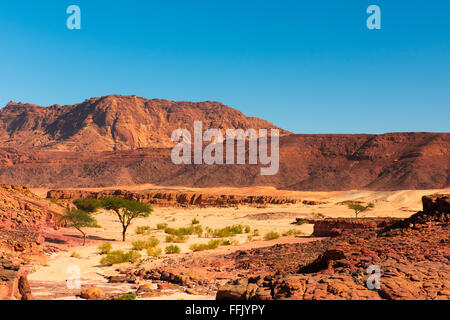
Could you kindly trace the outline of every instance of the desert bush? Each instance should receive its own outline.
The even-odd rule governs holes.
[[[162,249],[161,248],[151,247],[149,248],[147,248],[147,252],[148,256],[156,258],[160,256],[162,252]]]
[[[166,223],[160,223],[158,224],[157,225],[157,229],[159,230],[163,230],[167,228],[168,226],[168,224]]]
[[[141,257],[141,254],[137,251],[133,250],[126,252],[125,252],[121,250],[115,250],[117,251],[112,251],[110,252],[105,256],[101,259],[101,264],[104,265],[111,265],[123,263],[128,262],[134,263],[138,261]]]
[[[80,254],[76,252],[72,252],[71,257],[74,258],[81,258],[81,255]]]
[[[179,246],[175,245],[170,245],[165,248],[166,255],[167,254],[175,254],[180,253],[181,250]]]
[[[186,242],[187,238],[185,235],[179,234],[177,235],[167,235],[166,238],[166,242],[169,243],[182,243]]]
[[[250,233],[251,229],[250,226],[246,225],[248,226],[245,226],[245,233]]]
[[[224,246],[238,245],[240,243],[236,240],[225,239],[221,241],[221,245]]]
[[[194,218],[192,221],[192,225],[196,225],[201,223],[200,222],[198,219]]]
[[[147,240],[139,240],[132,242],[133,250],[137,250],[138,251],[146,249],[153,247],[155,247],[159,244],[159,240],[153,237],[152,237]]]
[[[234,225],[232,226],[228,226],[224,228],[220,229],[214,229],[208,228],[207,231],[207,235],[208,237],[217,238],[225,238],[234,236],[238,234],[243,234],[245,230],[245,227],[241,225]]]
[[[193,225],[189,227],[184,227],[176,229],[177,228],[172,228],[168,227],[164,229],[165,233],[169,234],[170,235],[180,236],[184,236],[196,234],[200,237],[202,235],[203,231],[202,227],[199,225]]]
[[[151,229],[150,226],[139,226],[135,229],[135,233],[139,235],[149,234],[151,233]]]
[[[195,252],[200,251],[214,249],[218,248],[221,243],[221,241],[219,240],[211,240],[207,243],[199,244],[194,244],[190,246],[190,249]]]
[[[257,229],[256,228],[253,232],[253,236],[260,236],[259,230]]]
[[[299,225],[308,224],[309,223],[308,220],[302,219],[298,220],[297,219],[296,224]]]
[[[298,235],[305,234],[302,231],[294,229],[291,229],[287,231],[282,234],[282,236]]]
[[[106,242],[98,246],[99,252],[101,254],[107,254],[111,252],[112,248],[112,247],[111,243]]]
[[[272,231],[270,232],[268,232],[264,237],[265,240],[271,240],[278,239],[280,237],[279,233]]]
[[[132,294],[126,294],[116,297],[114,297],[113,300],[134,300],[136,299],[136,295]]]

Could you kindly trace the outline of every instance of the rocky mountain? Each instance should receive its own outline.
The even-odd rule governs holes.
[[[13,148],[0,148],[0,180],[4,183],[41,187],[60,188],[73,187],[97,187],[151,183],[161,185],[184,185],[189,187],[240,186],[256,186],[261,185],[272,186],[282,189],[327,191],[334,190],[366,189],[371,190],[429,189],[446,188],[450,185],[450,133],[394,133],[381,135],[288,135],[280,138],[280,168],[278,174],[271,176],[261,176],[260,165],[176,165],[172,163],[170,156],[171,149],[149,149],[108,152],[64,152],[33,150],[24,150]]]
[[[321,191],[359,189],[384,190],[445,188],[450,186],[450,133],[391,133],[379,135],[356,134],[352,135],[297,135],[281,129],[279,169],[277,175],[265,176],[260,174],[261,165],[174,165],[170,159],[171,147],[175,144],[171,139],[171,132],[178,128],[185,128],[192,132],[194,121],[202,120],[204,129],[211,128],[225,129],[230,128],[276,128],[265,120],[247,117],[238,111],[216,102],[195,103],[145,99],[134,96],[114,96],[93,98],[76,105],[43,107],[30,104],[10,103],[0,111],[0,183],[40,187],[60,188],[71,187],[96,187],[152,183],[162,185],[182,185],[191,187],[242,186],[266,185],[284,189]]]
[[[4,108],[0,110],[0,142],[2,147],[33,148],[44,150],[73,151],[98,151],[131,150],[142,148],[156,148],[171,147],[174,143],[171,139],[172,132],[179,128],[185,128],[192,132],[194,121],[202,121],[204,129],[213,128],[223,129],[240,128],[244,129],[277,128],[265,120],[249,117],[236,110],[217,102],[178,102],[156,99],[151,100],[134,96],[111,95],[99,98],[92,98],[81,103],[74,105],[42,107],[37,105],[11,102]],[[281,129],[280,134],[290,133]]]

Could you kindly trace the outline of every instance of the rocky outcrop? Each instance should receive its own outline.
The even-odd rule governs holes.
[[[70,201],[81,198],[93,198],[97,199],[114,196],[130,200],[135,200],[156,206],[181,206],[185,207],[189,206],[208,207],[225,207],[243,205],[296,204],[299,200],[292,198],[272,196],[249,196],[227,195],[219,195],[202,193],[186,192],[176,192],[146,191],[132,192],[124,190],[107,190],[95,192],[76,190],[52,190],[47,193],[47,198],[52,199]]]
[[[27,274],[22,271],[20,265],[16,264],[9,260],[4,259],[0,259],[0,300],[32,300],[33,298],[29,284],[28,285]]]
[[[37,196],[32,193],[26,188],[7,185],[0,185],[0,300],[14,299],[29,300],[33,299],[30,287],[27,280],[27,273],[22,267],[23,264],[37,263],[45,263],[47,259],[43,252],[44,248],[44,238],[42,234],[43,228],[50,226],[56,226],[59,216],[63,213],[63,208]]]
[[[235,257],[244,256],[247,262],[240,265],[254,275],[235,281],[231,281],[220,287],[217,293],[217,299],[257,300],[278,299],[305,300],[330,299],[395,299],[408,300],[415,299],[446,300],[450,299],[449,263],[450,223],[449,217],[446,213],[448,195],[437,195],[424,198],[424,210],[387,228],[381,229],[350,229],[338,237],[324,239],[313,243],[267,248],[259,252],[251,251]],[[373,274],[367,269],[372,266],[380,271],[380,287],[369,287],[368,282],[373,283]],[[267,266],[275,268],[275,272],[267,274]],[[274,263],[269,261],[274,261],[278,256],[278,261]],[[297,262],[297,269],[293,270]]]
[[[298,218],[297,221],[306,222],[314,225],[313,235],[319,237],[333,237],[338,236],[347,231],[368,230],[380,230],[402,219],[390,218],[334,218],[314,219],[310,219]]]

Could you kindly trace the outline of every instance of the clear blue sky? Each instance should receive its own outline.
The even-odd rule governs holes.
[[[377,133],[401,131],[431,131],[450,132],[450,0],[400,0],[390,1],[371,0],[263,1],[229,0],[225,1],[153,0],[144,1],[132,0],[30,1],[18,0],[0,2],[0,107],[12,100],[44,105],[78,103],[88,98],[112,94],[134,94],[148,98],[199,101],[219,101],[238,109],[247,115],[261,117],[295,133]],[[72,4],[80,5],[82,12],[82,29],[71,31],[66,28],[66,8]],[[381,6],[382,30],[368,30],[366,26],[366,9],[371,3]]]

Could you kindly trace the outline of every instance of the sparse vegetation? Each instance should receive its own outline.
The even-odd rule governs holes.
[[[199,238],[203,233],[203,228],[199,225],[191,225],[193,226],[178,228],[179,229],[167,227],[164,230],[166,234],[178,236],[184,236],[196,234]]]
[[[244,230],[247,228],[241,225],[232,225],[234,226],[230,226],[220,229],[215,229],[207,228],[207,237],[218,238],[225,238],[234,236],[238,234],[242,234],[246,231]]]
[[[288,236],[295,235],[293,236],[299,235],[303,235],[304,233],[302,231],[294,229],[291,229],[287,231],[282,234],[282,236]]]
[[[161,242],[159,240],[153,237],[147,240],[139,240],[132,242],[133,250],[141,251],[142,250],[155,247]]]
[[[180,253],[181,250],[179,246],[175,245],[170,245],[165,248],[166,255],[167,254],[175,254]]]
[[[160,223],[158,224],[157,225],[157,229],[159,230],[163,230],[167,228],[168,226],[168,224],[166,223]]]
[[[211,240],[207,243],[199,244],[194,244],[190,246],[190,249],[195,252],[207,250],[214,249],[218,248],[221,243],[221,241],[219,240]]]
[[[138,235],[150,234],[151,232],[151,227],[149,226],[139,226],[135,229],[135,233]]]
[[[132,294],[126,294],[116,297],[114,297],[113,300],[134,300],[136,299],[136,295]]]
[[[370,203],[364,206],[364,205],[359,204],[355,203],[350,203],[352,204],[348,204],[348,208],[352,210],[354,210],[356,218],[358,218],[358,215],[363,212],[371,209],[374,208],[374,204],[372,203]]]
[[[265,240],[271,240],[278,239],[280,236],[280,234],[276,232],[272,231],[267,233],[266,234],[264,237]]]
[[[98,246],[99,252],[99,253],[103,255],[106,254],[110,253],[112,249],[112,247],[111,243],[106,242]]]
[[[81,258],[81,255],[80,254],[76,252],[72,252],[71,255],[72,258]]]
[[[161,248],[151,247],[149,248],[147,248],[147,252],[148,256],[156,258],[160,256],[162,252],[162,249]]]
[[[182,243],[186,242],[187,238],[185,235],[181,234],[176,234],[178,235],[167,235],[166,238],[166,242],[169,243]]]
[[[196,225],[201,223],[200,222],[198,219],[194,218],[192,221],[192,225]]]
[[[104,265],[110,265],[119,264],[127,262],[134,263],[138,261],[141,258],[141,254],[137,251],[133,250],[126,252],[125,252],[121,250],[116,250],[110,252],[105,256],[101,259],[101,264]]]
[[[224,246],[238,245],[239,243],[238,241],[233,239],[234,240],[226,239],[224,240],[222,240],[221,245]]]
[[[299,225],[307,224],[309,223],[308,220],[304,219],[300,219],[296,221],[296,224]]]

